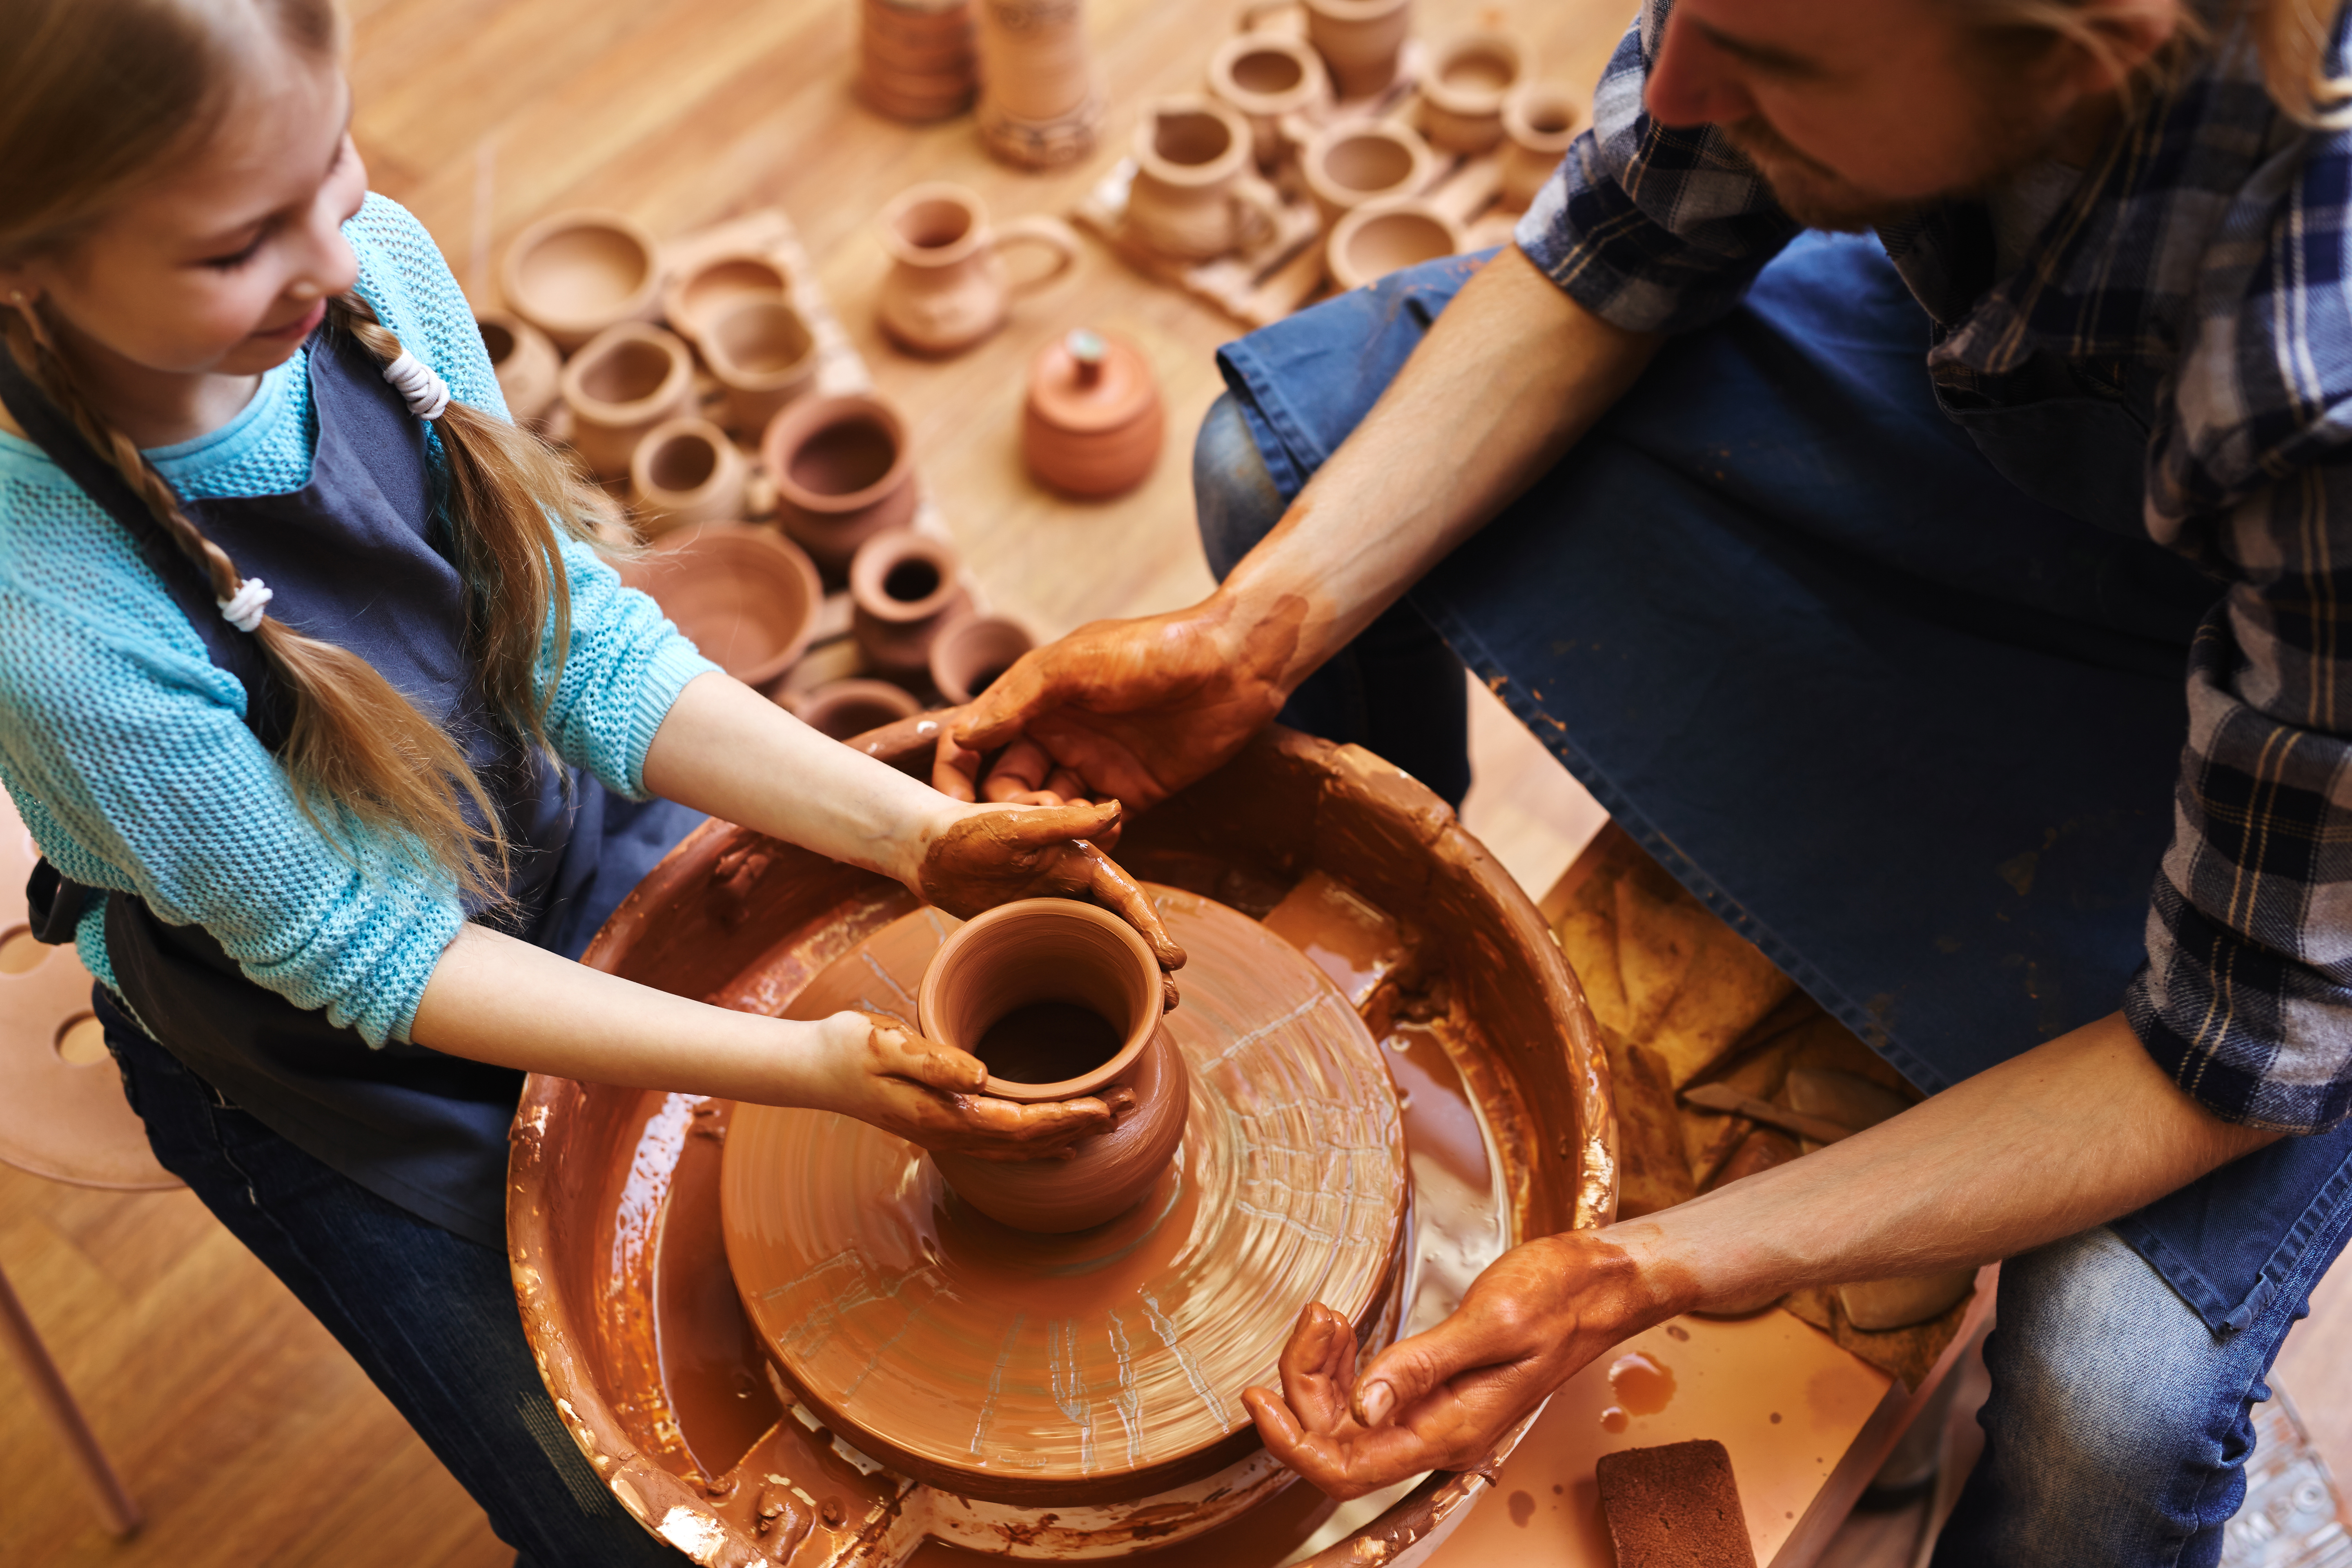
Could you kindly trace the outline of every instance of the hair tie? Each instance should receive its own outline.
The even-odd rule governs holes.
[[[250,634],[256,630],[263,618],[265,610],[274,595],[260,577],[244,577],[233,598],[216,601],[223,617],[240,632]]]
[[[435,370],[404,349],[382,373],[384,380],[401,394],[413,416],[430,422],[440,416],[451,399],[446,383]]]

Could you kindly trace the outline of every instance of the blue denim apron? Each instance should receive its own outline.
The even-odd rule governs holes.
[[[1932,327],[1874,240],[1809,235],[1766,269],[1740,310],[1669,344],[1638,384],[1560,464],[1413,587],[1408,602],[1661,863],[1923,1089],[1934,1092],[2114,1009],[2145,954],[2144,927],[2186,735],[2186,649],[2220,586],[2147,539],[2139,522],[2148,384],[2089,385],[2063,365],[2043,365],[2040,397],[2005,408],[1942,408],[1923,365]],[[2307,1289],[2352,1226],[2352,1128],[2274,1143],[2115,1225],[2217,1333],[2245,1326],[2281,1288]],[[1478,261],[1462,257],[1402,272],[1226,345],[1220,365],[1277,489],[1290,498],[1354,428]]]
[[[319,435],[309,483],[287,494],[188,502],[188,515],[250,575],[272,584],[271,614],[295,628],[357,653],[461,744],[499,812],[512,851],[503,899],[468,900],[466,913],[575,958],[635,881],[702,818],[668,802],[628,803],[515,740],[489,713],[466,647],[467,598],[427,461],[425,430],[364,351],[337,332],[312,338],[307,372]],[[130,1013],[184,1066],[291,1143],[380,1196],[466,1237],[502,1247],[507,1140],[523,1075],[400,1042],[378,1047],[249,980],[202,927],[167,925],[137,896],[104,893],[108,952]],[[0,394],[31,438],[132,534],[218,665],[245,686],[247,727],[274,752],[289,732],[289,700],[252,640],[220,617],[210,584],[1,350]],[[43,940],[68,941],[91,891],[60,882],[52,870],[35,879]],[[130,1026],[101,985],[96,1005],[111,1028]]]

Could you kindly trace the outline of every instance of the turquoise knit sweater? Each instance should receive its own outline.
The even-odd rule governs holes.
[[[133,541],[28,443],[0,433],[0,776],[41,850],[67,877],[89,886],[137,892],[165,922],[202,924],[255,982],[360,1033],[372,1046],[406,1038],[424,985],[463,919],[454,888],[390,842],[357,840],[356,864],[335,849],[298,809],[283,772],[244,725],[244,688],[218,668]],[[558,753],[624,795],[643,798],[642,763],[656,730],[686,681],[714,667],[585,545],[562,549],[571,585],[571,644],[547,724]],[[505,406],[467,301],[425,228],[399,205],[373,195],[343,230],[359,258],[358,290],[408,349],[444,375],[457,399],[504,416]],[[148,455],[182,494],[193,500],[286,492],[307,483],[318,434],[302,353],[268,374],[251,403],[217,431]],[[80,958],[103,982],[115,983],[96,913],[78,931]],[[553,662],[551,626],[541,668]]]

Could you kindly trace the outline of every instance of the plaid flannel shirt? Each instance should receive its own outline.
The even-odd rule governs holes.
[[[2227,584],[2196,637],[2187,673],[2189,719],[2172,840],[2157,879],[2147,930],[2148,957],[2122,1002],[2141,1043],[2185,1091],[2224,1120],[2300,1133],[2332,1129],[2352,1111],[2352,132],[2305,131],[2269,100],[2251,40],[2227,12],[2196,60],[2124,126],[2011,274],[1996,279],[1982,205],[1957,203],[1880,231],[1890,258],[1937,325],[1926,367],[1948,395],[1997,406],[2021,390],[2028,362],[2053,353],[2088,382],[2156,387],[2146,472],[2147,530]],[[1589,131],[1518,226],[1517,243],[1566,293],[1627,329],[1679,332],[1729,312],[1760,269],[1799,230],[1741,158],[1713,129],[1670,130],[1643,111],[1644,81],[1671,0],[1650,0],[1602,75]]]

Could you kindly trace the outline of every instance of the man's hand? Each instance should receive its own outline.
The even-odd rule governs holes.
[[[1091,840],[1118,834],[1121,815],[1120,802],[1027,807],[1009,805],[949,807],[957,816],[927,843],[916,874],[916,890],[930,903],[962,919],[1015,899],[1046,896],[1086,896],[1125,919],[1141,933],[1165,971],[1181,967],[1186,955],[1171,939],[1142,888]]]
[[[988,1068],[977,1058],[924,1038],[893,1018],[845,1010],[820,1022],[818,1061],[809,1078],[805,1103],[845,1114],[930,1150],[1003,1162],[1070,1158],[1077,1141],[1112,1129],[1115,1112],[1100,1097],[1024,1105],[983,1095]]]

